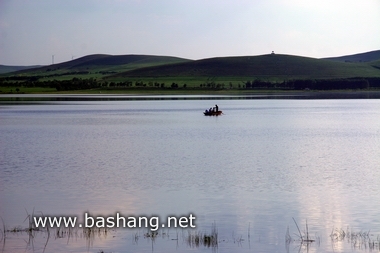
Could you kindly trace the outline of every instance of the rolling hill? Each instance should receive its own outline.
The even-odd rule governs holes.
[[[59,68],[64,68],[72,70],[80,70],[92,68],[107,68],[115,66],[122,66],[131,65],[130,68],[136,68],[132,66],[146,66],[157,65],[187,61],[189,60],[176,57],[162,56],[140,55],[89,55],[82,58],[59,64],[53,66]]]
[[[122,82],[140,79],[156,81],[194,80],[196,84],[201,80],[212,78],[227,81],[236,81],[260,79],[279,81],[293,79],[322,79],[364,77],[380,77],[380,50],[354,55],[323,59],[277,54],[272,54],[253,56],[220,57],[197,60],[191,60],[182,58],[167,56],[139,55],[108,55],[102,54],[90,55],[66,62],[37,68],[18,71],[1,76],[14,76],[18,79],[32,77],[36,80],[42,81],[55,80],[71,80],[75,77],[85,79],[93,78],[110,82]],[[347,59],[355,60],[361,62],[346,62]]]
[[[274,54],[268,54],[270,55],[234,57],[223,57],[184,62],[175,64],[140,68],[120,73],[109,77],[109,78],[122,77],[185,77],[242,77],[265,78],[339,78],[362,77],[380,77],[380,70],[366,63],[352,63],[338,62],[329,60],[295,56]]]
[[[378,50],[374,51],[356,54],[344,56],[336,57],[323,58],[323,59],[328,60],[343,62],[369,62],[373,61],[380,60],[380,50]]]
[[[32,66],[12,66],[4,65],[0,65],[0,74],[3,74],[17,71],[29,69],[42,67],[38,65]]]
[[[45,66],[35,69],[17,71],[15,74],[20,75],[49,75],[69,73],[84,72],[109,72],[116,73],[122,71],[130,70],[143,67],[182,62],[190,61],[189,60],[177,57],[144,55],[113,55],[98,54],[94,55],[90,55],[66,62]]]

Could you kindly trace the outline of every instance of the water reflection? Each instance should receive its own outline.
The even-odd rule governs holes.
[[[253,248],[263,252],[289,251],[294,252],[344,252],[357,245],[376,247],[379,222],[379,204],[375,200],[380,192],[377,181],[380,175],[377,168],[380,139],[379,100],[248,100],[232,99],[221,102],[225,116],[209,118],[202,115],[203,110],[213,104],[213,100],[93,101],[78,101],[52,106],[44,104],[3,106],[0,112],[0,175],[0,216],[5,218],[7,229],[20,224],[25,216],[25,207],[51,215],[82,215],[85,211],[106,216],[120,212],[126,215],[157,215],[164,219],[169,215],[182,216],[193,212],[196,216],[197,231],[191,231],[190,235],[208,235],[215,223],[218,231],[218,252],[251,252]],[[81,251],[83,246],[93,252],[106,251],[158,251],[172,252],[214,250],[204,241],[186,243],[187,230],[158,231],[166,236],[144,238],[145,230],[130,231],[122,230],[112,231],[112,236],[102,237],[92,236],[93,240],[86,240],[84,235],[78,239],[71,236],[68,244],[60,249],[68,237],[59,238],[53,243],[49,240],[46,252]],[[2,245],[6,252],[25,245],[13,239],[19,235],[9,235]],[[302,234],[306,229],[316,241],[306,244],[293,235],[299,232],[292,218],[299,224]],[[41,252],[48,234],[35,235],[38,241]],[[341,230],[345,231],[348,225],[353,233],[342,241]],[[358,232],[372,230],[374,237],[360,237]],[[287,229],[293,240],[286,244]],[[335,239],[329,239],[333,231],[338,231]]]

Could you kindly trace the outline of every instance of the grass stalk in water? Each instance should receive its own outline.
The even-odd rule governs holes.
[[[203,233],[198,231],[192,232],[193,231],[188,231],[188,236],[187,234],[186,240],[189,246],[193,247],[197,247],[201,246],[210,247],[214,248],[218,246],[218,231],[215,224],[213,224],[210,233]]]
[[[309,235],[308,227],[307,222],[306,220],[306,231],[303,233],[307,235],[302,235],[302,234],[299,228],[297,223],[293,217],[293,220],[296,226],[299,233],[299,238],[301,239],[301,243],[310,243],[315,241],[315,240],[310,238]]]

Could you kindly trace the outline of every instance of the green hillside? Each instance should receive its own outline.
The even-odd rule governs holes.
[[[37,66],[12,66],[4,65],[0,65],[0,74],[2,74],[18,71],[28,69],[37,68],[42,66],[35,65]]]
[[[324,58],[326,60],[338,61],[345,62],[369,62],[373,61],[380,60],[380,50],[378,50],[374,51],[356,54],[343,56],[338,57],[334,57]]]
[[[25,92],[35,92],[34,88],[39,87],[53,91],[90,90],[114,91],[119,89],[123,92],[134,89],[160,89],[164,90],[177,88],[186,89],[190,88],[201,89],[293,89],[299,90],[308,89],[322,90],[337,89],[380,89],[380,59],[367,62],[349,62],[276,54],[252,56],[221,57],[196,60],[190,60],[176,57],[141,55],[124,55],[116,56],[99,54],[87,56],[63,63],[46,66],[34,69],[24,70],[6,74],[0,75],[0,93]],[[371,58],[376,58],[375,54],[371,53]],[[370,60],[369,54],[363,54]]]
[[[371,66],[370,64],[358,63],[348,63],[319,59],[287,55],[270,54],[270,55],[235,57],[229,57],[213,58],[168,65],[140,68],[128,71],[111,76],[108,78],[149,77],[243,77],[250,78],[279,79],[308,78],[316,79],[333,78],[370,77],[380,77],[380,70]]]
[[[103,77],[104,75],[113,74],[120,72],[148,66],[155,66],[165,64],[190,61],[186,59],[176,57],[143,55],[117,55],[115,56],[111,55],[97,54],[82,57],[71,61],[46,66],[35,69],[17,71],[17,72],[11,74],[22,76],[38,76],[53,77],[57,80],[57,76],[61,76],[61,79],[67,79],[72,78],[72,76],[84,78],[89,77]]]
[[[108,81],[118,81],[129,80],[139,78],[161,78],[168,79],[189,78],[193,79],[218,78],[222,78],[243,80],[247,78],[251,78],[270,80],[303,79],[309,78],[316,79],[361,77],[380,77],[379,61],[375,61],[367,63],[353,63],[288,55],[273,54],[257,56],[225,57],[210,58],[195,61],[176,57],[143,55],[110,55],[98,54],[87,56],[66,62],[32,69],[23,70],[6,74],[17,76],[37,76],[41,80],[70,80],[75,77],[78,78],[91,78],[104,79]],[[376,57],[372,51],[371,58]]]
[[[380,60],[376,60],[378,61],[373,61],[368,64],[371,65],[373,67],[380,69]]]

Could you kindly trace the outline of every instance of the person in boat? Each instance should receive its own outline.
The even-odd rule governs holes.
[[[218,112],[218,105],[215,105],[215,112]]]

